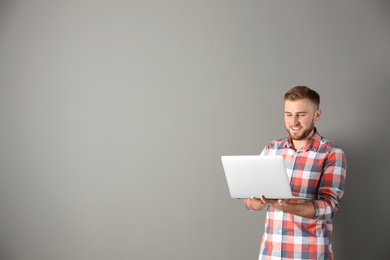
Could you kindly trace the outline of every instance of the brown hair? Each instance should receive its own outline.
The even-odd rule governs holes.
[[[284,96],[284,100],[288,100],[292,101],[297,100],[304,99],[306,98],[313,102],[317,107],[318,108],[319,108],[320,102],[320,98],[319,94],[315,91],[305,86],[297,86],[286,92],[286,94]]]

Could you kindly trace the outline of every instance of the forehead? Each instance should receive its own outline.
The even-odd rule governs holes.
[[[293,100],[295,101],[289,100],[285,100],[284,107],[285,105],[285,111],[288,112],[309,112],[314,111],[316,110],[316,106],[313,102],[308,99],[300,99],[298,100]]]

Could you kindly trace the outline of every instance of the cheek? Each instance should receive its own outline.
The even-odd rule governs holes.
[[[305,121],[305,125],[309,127],[309,126],[314,125],[314,124],[316,121],[316,120],[314,117],[313,119],[307,120]]]

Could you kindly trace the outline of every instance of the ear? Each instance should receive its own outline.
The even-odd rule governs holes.
[[[322,112],[321,109],[317,109],[315,113],[314,120],[316,123],[321,117]]]

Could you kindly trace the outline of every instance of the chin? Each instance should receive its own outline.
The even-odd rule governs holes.
[[[296,140],[301,140],[302,138],[302,133],[298,134],[293,134],[290,132],[289,131],[289,135],[291,139]]]

